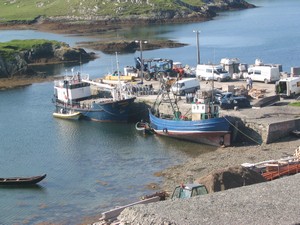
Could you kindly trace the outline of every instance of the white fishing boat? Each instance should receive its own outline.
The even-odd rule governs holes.
[[[128,122],[131,109],[136,98],[136,97],[130,94],[122,89],[121,81],[119,79],[117,85],[107,84],[100,81],[94,81],[90,79],[88,74],[84,74],[78,73],[74,75],[72,70],[72,76],[65,76],[63,80],[54,81],[54,101],[56,108],[55,112],[56,112],[55,116],[62,118],[72,118],[78,116],[74,114],[69,115],[61,114],[61,110],[68,112],[76,112],[81,114],[84,119],[103,122]],[[92,93],[96,89],[98,93]]]

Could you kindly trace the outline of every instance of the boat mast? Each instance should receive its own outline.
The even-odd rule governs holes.
[[[118,81],[119,89],[121,87],[120,76],[119,66],[118,53],[116,52],[115,51],[116,55],[116,59],[117,67]]]
[[[214,65],[213,63],[213,68],[212,81],[212,89],[211,98],[211,102],[215,101],[214,100]]]
[[[122,98],[121,97],[121,87],[120,74],[119,65],[118,54],[116,51],[116,57],[117,67],[118,81],[118,89],[117,87],[118,99]]]

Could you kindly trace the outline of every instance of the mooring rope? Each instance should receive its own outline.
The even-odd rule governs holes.
[[[233,124],[225,117],[224,117],[226,121],[227,119],[227,123],[228,121],[231,126],[232,126],[238,131],[245,136],[254,142],[260,145],[263,143],[260,143],[252,138],[248,135],[243,132],[237,127]]]

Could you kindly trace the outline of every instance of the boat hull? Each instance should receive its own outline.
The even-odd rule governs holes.
[[[73,120],[79,120],[81,116],[81,113],[80,112],[76,112],[74,113],[70,113],[72,114],[66,113],[68,114],[60,113],[53,113],[53,116],[56,118],[62,119]]]
[[[97,103],[92,102],[90,106],[84,106],[84,107],[77,105],[70,105],[56,104],[57,109],[58,111],[61,109],[70,110],[81,113],[84,118],[90,120],[102,122],[128,122],[130,112],[130,108],[131,108],[135,98],[128,98],[130,99],[126,99],[118,101],[109,101],[105,102]]]
[[[0,186],[21,186],[30,185],[34,185],[43,180],[46,176],[46,174],[45,174],[41,176],[29,177],[22,177],[4,178],[0,178]]]
[[[149,110],[149,115],[151,128],[155,131],[156,134],[165,136],[184,140],[216,146],[231,146],[231,133],[230,124],[227,118],[223,117],[204,120],[191,121],[181,120],[171,120],[167,119],[159,118],[154,115]]]

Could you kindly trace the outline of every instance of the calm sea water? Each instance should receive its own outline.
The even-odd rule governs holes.
[[[153,136],[145,137],[136,132],[133,124],[110,124],[85,121],[65,121],[52,118],[52,113],[54,108],[51,102],[53,91],[53,83],[32,84],[32,86],[0,92],[0,166],[1,164],[0,177],[37,175],[47,173],[47,178],[41,182],[39,187],[23,189],[0,188],[0,224],[36,224],[42,222],[50,222],[76,224],[85,216],[96,215],[114,206],[126,204],[151,191],[146,188],[147,184],[153,182],[160,183],[161,179],[152,175],[156,172],[169,166],[179,163],[196,154],[202,154],[215,149],[212,147]],[[200,30],[200,46],[201,62],[219,62],[223,57],[237,58],[246,63],[253,63],[257,57],[267,63],[282,63],[284,71],[290,71],[290,67],[300,65],[299,55],[300,47],[299,13],[300,2],[296,0],[280,1],[254,0],[250,2],[262,7],[247,10],[223,13],[210,22],[174,25],[152,26],[134,29],[125,35],[134,39],[146,39],[151,36],[163,37],[190,44],[188,46],[175,49],[164,49],[142,52],[145,58],[155,57],[170,58],[194,66],[196,62],[196,37],[192,30]],[[76,42],[104,38],[100,35],[96,37],[82,37],[52,34],[35,31],[26,31],[10,30],[0,32],[0,42],[15,39],[43,38],[64,41],[74,46]],[[100,55],[99,59],[82,65],[82,70],[94,77],[99,77],[115,68],[115,56],[107,55],[96,51]],[[79,69],[78,65],[61,65],[53,67],[40,67],[39,70],[55,75],[64,73],[65,69]],[[124,54],[119,56],[120,66],[134,65],[134,57],[139,55],[139,51],[133,54]]]

